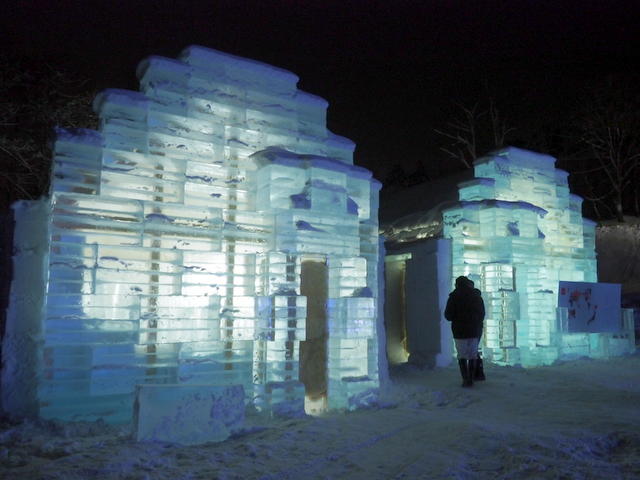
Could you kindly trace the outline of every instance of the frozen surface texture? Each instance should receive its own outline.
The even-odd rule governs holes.
[[[378,386],[376,322],[378,259],[377,219],[379,184],[367,170],[352,165],[353,143],[326,130],[326,101],[296,89],[296,75],[268,65],[196,46],[185,49],[177,60],[152,56],[139,64],[140,92],[107,89],[95,98],[94,106],[100,117],[100,131],[59,130],[55,145],[49,213],[41,225],[40,260],[46,263],[32,290],[43,306],[27,320],[38,329],[38,374],[17,379],[31,385],[41,417],[92,421],[101,418],[109,422],[130,422],[136,385],[149,384],[243,386],[246,402],[265,413],[296,411],[304,400],[304,387],[298,381],[300,343],[306,339],[307,297],[300,293],[302,262],[309,257],[327,266],[328,337],[323,361],[327,377],[323,403],[329,407],[349,407],[349,399]],[[24,295],[23,285],[14,284],[15,296]],[[17,326],[23,320],[14,315],[8,321]]]
[[[452,281],[459,275],[468,275],[483,293],[487,312],[483,339],[486,355],[494,361],[505,364],[537,365],[550,363],[563,355],[607,356],[634,351],[634,338],[627,311],[618,332],[597,334],[572,333],[562,330],[564,312],[557,308],[559,280],[574,282],[597,282],[595,246],[595,224],[581,216],[581,198],[569,192],[566,172],[555,168],[555,158],[545,155],[509,147],[475,161],[475,179],[459,184],[459,203],[443,211],[443,235],[452,240]]]
[[[25,201],[16,202],[12,207],[16,221],[14,234],[13,279],[7,316],[8,320],[2,344],[2,404],[5,409],[21,416],[35,416],[38,412],[36,379],[42,366],[41,344],[43,336],[42,316],[47,267],[45,263],[47,244],[47,232],[45,227],[50,213],[49,203],[45,200],[31,202]]]
[[[139,441],[158,441],[188,445],[226,440],[235,431],[240,430],[243,425],[245,411],[244,404],[244,394],[242,386],[168,385],[139,385],[136,390],[134,417],[135,438]]]

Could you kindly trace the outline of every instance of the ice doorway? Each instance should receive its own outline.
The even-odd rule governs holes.
[[[406,288],[406,260],[412,257],[409,253],[408,255],[390,255],[385,258],[385,296],[384,310],[386,341],[386,352],[389,363],[393,365],[407,362],[409,355],[407,341],[406,308],[405,290]]]
[[[305,385],[305,412],[310,415],[319,414],[327,410],[328,377],[327,366],[328,362],[327,347],[328,335],[327,312],[328,286],[328,270],[326,257],[306,255],[302,258],[301,271],[301,295],[307,296],[306,340],[300,343],[300,381]]]
[[[451,254],[450,241],[446,239],[431,238],[406,244],[390,245],[385,258],[385,326],[387,342],[387,356],[390,364],[409,363],[422,367],[447,366],[451,361],[453,353],[450,326],[443,316],[446,303],[451,286]]]

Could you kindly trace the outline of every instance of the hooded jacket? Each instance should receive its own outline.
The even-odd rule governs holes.
[[[485,314],[484,303],[479,290],[474,288],[470,282],[465,278],[466,281],[456,281],[456,288],[450,293],[445,310],[445,318],[452,322],[452,327],[453,337],[457,339],[474,338],[480,338],[483,330],[483,322]]]

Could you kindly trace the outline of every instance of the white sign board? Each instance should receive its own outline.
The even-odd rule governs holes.
[[[621,284],[578,282],[559,281],[559,290],[558,306],[568,309],[568,331],[573,333],[584,332],[621,332]]]

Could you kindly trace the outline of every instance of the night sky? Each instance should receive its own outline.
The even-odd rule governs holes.
[[[34,0],[4,3],[0,17],[0,34],[11,52],[46,59],[53,67],[61,67],[87,77],[96,88],[138,88],[134,70],[140,60],[151,54],[175,57],[186,45],[197,44],[258,60],[295,72],[300,78],[299,88],[329,100],[328,128],[357,142],[356,163],[369,168],[381,179],[396,162],[410,172],[421,163],[428,166],[439,156],[434,128],[443,125],[451,115],[453,101],[470,105],[477,99],[483,85],[487,85],[504,113],[523,131],[539,127],[546,119],[561,117],[578,98],[578,93],[587,82],[615,72],[640,72],[639,36],[640,2],[603,0],[563,1],[421,1],[241,0],[103,1]]]

